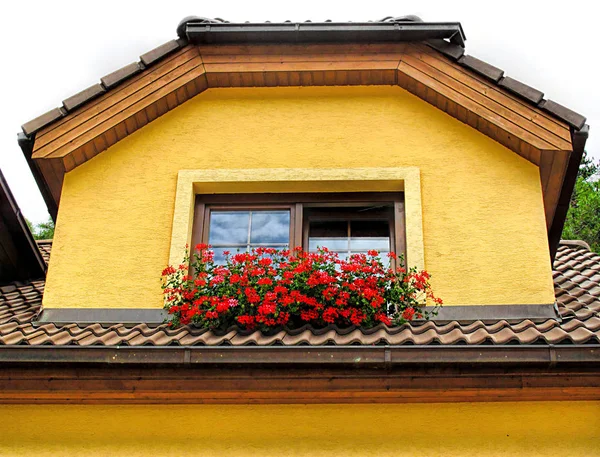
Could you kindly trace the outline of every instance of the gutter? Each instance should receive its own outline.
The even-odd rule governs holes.
[[[459,364],[494,365],[520,365],[541,364],[551,367],[570,364],[586,364],[600,367],[600,344],[587,345],[523,345],[477,346],[454,345],[442,346],[394,346],[390,345],[374,346],[167,346],[26,346],[16,345],[0,347],[0,363],[48,363],[57,364],[72,363],[121,365],[130,364],[206,365],[267,366],[280,367],[287,364],[324,366],[379,367]]]
[[[178,28],[192,44],[225,43],[298,43],[321,42],[387,42],[424,41],[430,39],[447,39],[452,43],[464,48],[466,38],[460,22],[415,22],[407,21],[339,23],[326,22],[318,23],[307,22],[299,23],[286,22],[282,23],[239,23],[209,22],[203,19],[190,19],[181,24]]]

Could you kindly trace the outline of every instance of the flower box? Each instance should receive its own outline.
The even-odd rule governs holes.
[[[216,263],[210,246],[200,243],[179,267],[168,266],[162,273],[165,307],[169,315],[169,326],[192,324],[211,329],[224,329],[234,325],[249,330],[257,329],[266,332],[278,327],[297,328],[307,324],[318,327],[334,324],[340,327],[358,326],[369,328],[382,323],[388,326],[404,324],[416,318],[429,319],[443,302],[433,294],[427,272],[401,266],[403,260],[392,253],[388,254],[393,267],[385,267],[377,251],[352,255],[347,259],[340,259],[336,253],[321,247],[317,252],[306,252],[299,248],[294,250],[280,250],[273,248],[256,248],[248,252],[226,253],[224,265]],[[425,310],[426,300],[433,305],[432,310]]]

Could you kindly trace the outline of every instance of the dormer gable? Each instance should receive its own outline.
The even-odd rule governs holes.
[[[64,174],[87,161],[153,120],[209,88],[248,87],[333,86],[392,85],[401,87],[488,136],[539,167],[544,197],[544,205],[552,255],[556,249],[587,133],[584,117],[544,97],[542,92],[505,75],[503,71],[464,52],[465,35],[459,23],[425,23],[411,16],[370,23],[332,23],[232,24],[225,21],[194,17],[184,19],[177,28],[179,37],[141,56],[140,60],[101,78],[101,82],[63,101],[63,105],[23,125],[24,136],[20,141],[52,214],[56,218]]]

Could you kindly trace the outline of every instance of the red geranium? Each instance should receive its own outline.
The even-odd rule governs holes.
[[[292,251],[269,248],[258,248],[248,252],[226,255],[225,265],[216,264],[209,245],[199,244],[178,268],[168,267],[163,270],[163,290],[165,297],[165,308],[169,313],[171,326],[191,323],[208,328],[225,328],[234,324],[249,329],[257,328],[264,330],[284,325],[292,328],[307,324],[319,327],[334,324],[341,327],[354,326],[370,327],[380,324],[399,325],[417,318],[429,318],[443,302],[432,294],[428,272],[401,267],[402,259],[393,253],[387,255],[399,265],[395,268],[384,267],[377,251],[353,255],[347,260],[340,260],[336,254],[324,248],[312,254],[297,248]],[[426,299],[434,305],[433,312],[424,309]]]

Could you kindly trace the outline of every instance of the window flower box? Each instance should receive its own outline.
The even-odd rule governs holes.
[[[193,324],[214,330],[236,325],[243,329],[267,332],[279,327],[296,328],[308,324],[318,328],[333,324],[339,327],[359,326],[369,328],[381,323],[388,326],[399,325],[415,319],[428,319],[437,312],[443,301],[432,293],[428,272],[401,266],[403,260],[391,251],[385,262],[393,267],[386,267],[378,252],[374,250],[340,259],[337,254],[321,247],[317,252],[306,252],[299,248],[294,250],[263,247],[253,248],[248,252],[224,253],[224,262],[216,262],[214,253],[207,244],[198,244],[179,267],[168,266],[162,273],[162,287],[171,326]],[[424,308],[427,300],[434,305],[431,311]]]

